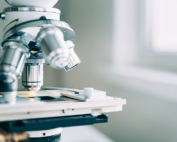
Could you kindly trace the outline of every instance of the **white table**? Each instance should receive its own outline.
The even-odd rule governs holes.
[[[63,128],[63,130],[61,138],[61,142],[115,142],[109,138],[102,133],[98,130],[92,126],[78,126],[80,127],[75,127]]]

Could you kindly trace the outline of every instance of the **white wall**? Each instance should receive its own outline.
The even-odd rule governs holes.
[[[66,1],[66,6],[67,14],[64,8],[64,13],[66,13],[66,18],[65,16],[63,20],[69,23],[74,30],[76,34],[75,47],[76,52],[81,60],[81,64],[80,65],[64,75],[65,79],[65,84],[66,86],[83,88],[85,86],[94,86],[98,84],[93,81],[97,77],[95,74],[96,70],[98,67],[100,62],[110,62],[112,57],[111,56],[112,48],[113,18],[113,0],[106,1],[100,0],[75,0],[73,1]]]

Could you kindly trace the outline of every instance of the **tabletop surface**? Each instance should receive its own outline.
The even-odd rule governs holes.
[[[63,128],[62,136],[61,138],[61,142],[115,142],[109,138],[98,130],[92,126],[81,126],[79,127],[75,127]]]

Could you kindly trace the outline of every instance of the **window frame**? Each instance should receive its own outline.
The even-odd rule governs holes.
[[[138,33],[138,41],[141,41],[137,44],[139,44],[139,54],[138,52],[139,59],[138,64],[142,65],[143,66],[147,66],[155,68],[157,68],[170,71],[177,71],[177,52],[160,52],[154,51],[152,50],[152,46],[149,40],[149,44],[146,39],[147,37],[145,30],[147,28],[145,22],[145,12],[146,12],[145,8],[145,4],[146,0],[137,0],[138,7],[137,12],[138,18],[139,16],[137,23],[139,24],[138,26],[140,27]],[[150,36],[149,34],[148,36]]]

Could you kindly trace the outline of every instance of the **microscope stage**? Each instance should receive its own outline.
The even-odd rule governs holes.
[[[119,98],[114,98],[111,100],[98,100],[90,101],[78,100],[67,97],[60,95],[64,92],[63,91],[55,90],[45,90],[41,91],[36,92],[38,93],[34,93],[23,91],[19,91],[17,94],[17,99],[16,104],[7,104],[3,103],[3,98],[1,95],[0,100],[1,104],[0,105],[0,122],[18,120],[31,119],[46,118],[55,117],[72,116],[89,114],[93,116],[97,116],[102,114],[105,113],[118,111],[122,111],[122,107],[125,103],[126,105],[126,100]],[[66,90],[65,93],[66,95]]]

